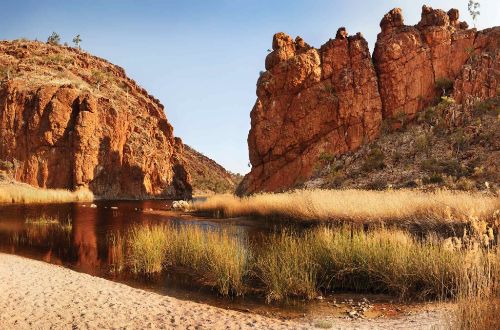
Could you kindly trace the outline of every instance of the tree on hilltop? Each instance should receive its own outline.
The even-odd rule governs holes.
[[[75,36],[72,41],[73,41],[73,42],[78,49],[82,49],[81,48],[80,44],[82,40],[79,34]]]
[[[61,38],[60,37],[56,32],[54,32],[48,37],[47,42],[48,44],[55,45],[59,45],[60,43]]]
[[[468,11],[472,18],[474,22],[474,26],[475,25],[476,19],[480,14],[480,13],[479,9],[480,5],[479,1],[468,0]]]

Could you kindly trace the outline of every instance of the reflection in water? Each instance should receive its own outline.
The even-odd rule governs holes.
[[[123,251],[119,251],[116,247],[117,240],[121,240],[130,227],[138,224],[157,223],[161,221],[178,221],[173,217],[167,217],[141,212],[146,209],[166,210],[170,209],[166,201],[149,201],[141,202],[123,201],[111,202],[104,201],[96,203],[98,208],[91,208],[89,204],[33,205],[0,205],[0,251],[14,253],[36,258],[49,262],[65,265],[80,271],[95,275],[101,275],[106,274],[117,259],[123,259]],[[36,219],[41,216],[48,219],[56,219],[55,223],[50,221],[33,222],[28,219]]]

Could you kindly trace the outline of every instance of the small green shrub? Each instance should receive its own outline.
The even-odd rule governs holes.
[[[378,147],[373,147],[368,153],[366,157],[362,166],[362,169],[366,171],[370,171],[383,169],[385,167],[384,158],[384,154],[382,150]]]
[[[462,128],[460,128],[454,132],[450,135],[450,139],[455,151],[459,153],[467,149],[470,145],[472,138],[470,135],[466,134]]]
[[[426,184],[440,184],[444,182],[444,179],[442,175],[438,173],[433,173],[432,175],[425,177],[424,176],[423,183]]]
[[[453,81],[447,78],[438,78],[435,82],[435,87],[437,91],[441,93],[441,96],[446,96],[450,94],[450,93],[453,89]]]
[[[59,45],[61,40],[60,35],[55,32],[54,32],[48,37],[47,42],[48,44],[55,45]]]
[[[0,170],[9,171],[10,171],[14,168],[14,164],[13,163],[8,161],[4,161],[0,160]]]
[[[0,80],[8,80],[12,78],[14,72],[14,68],[10,65],[5,65],[7,66],[0,66]]]
[[[328,84],[324,86],[325,93],[326,92],[328,94],[329,98],[336,102],[337,100],[338,102],[338,97],[337,93],[335,89],[331,84]]]
[[[415,147],[418,152],[423,152],[427,154],[429,153],[430,149],[431,140],[430,135],[426,133],[422,133],[415,138]]]
[[[479,115],[483,115],[488,114],[496,116],[500,115],[500,97],[496,97],[494,98],[488,99],[481,102],[476,103],[473,108],[474,113],[478,114]]]
[[[395,151],[392,155],[392,161],[397,164],[398,163],[402,160],[403,156],[402,155],[399,151]]]
[[[426,159],[422,161],[420,165],[421,169],[429,173],[436,174],[443,174],[450,175],[455,177],[459,177],[464,176],[469,174],[469,170],[461,165],[460,162],[455,159],[438,160],[434,158],[429,158],[431,159]]]
[[[393,122],[395,122],[402,126],[403,127],[407,124],[408,120],[408,116],[404,110],[402,110],[398,112],[394,114],[393,114],[392,118]]]

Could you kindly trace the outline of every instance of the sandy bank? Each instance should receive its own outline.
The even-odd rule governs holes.
[[[149,329],[156,328],[169,329],[173,328],[182,329],[298,329],[313,328],[317,320],[304,319],[293,321],[285,321],[248,313],[227,310],[207,305],[178,299],[132,288],[128,286],[42,262],[6,254],[0,254],[0,329],[68,329],[109,329],[113,328],[128,329]],[[344,329],[348,328],[365,329],[390,328],[395,329],[417,329],[444,328],[442,311],[431,309],[418,314],[395,319],[358,320],[352,321],[336,318],[331,320],[334,329]]]

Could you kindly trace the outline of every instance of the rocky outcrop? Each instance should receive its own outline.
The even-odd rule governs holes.
[[[499,27],[478,32],[459,20],[459,10],[453,9],[446,12],[423,5],[420,23],[414,26],[405,25],[401,9],[395,8],[385,15],[380,23],[381,31],[378,36],[372,60],[365,39],[359,34],[348,38],[345,28],[338,29],[335,39],[329,41],[319,49],[312,48],[299,37],[294,40],[284,33],[277,33],[273,39],[273,51],[266,57],[265,66],[267,71],[262,73],[257,83],[257,101],[251,112],[251,129],[248,137],[249,153],[252,170],[245,178],[239,188],[237,193],[245,194],[261,191],[276,191],[296,186],[311,177],[320,155],[333,156],[348,152],[377,137],[384,118],[392,128],[391,122],[395,119],[412,120],[419,111],[436,102],[444,89],[447,93],[455,80],[455,94],[458,102],[462,103],[474,96],[476,100],[498,94],[498,53]]]
[[[454,81],[453,90],[453,97],[456,102],[463,105],[469,109],[473,104],[479,100],[495,97],[499,94],[500,78],[500,28],[493,28],[478,32],[474,46],[482,51],[471,54],[470,60],[463,66],[460,73]]]
[[[257,91],[258,99],[251,113],[251,128],[248,139],[252,169],[242,186],[245,192],[272,191],[290,187],[311,175],[316,159],[323,153],[338,154],[357,148],[364,142],[372,140],[378,135],[381,122],[381,103],[378,91],[376,76],[371,60],[367,43],[360,33],[349,38],[344,27],[337,32],[336,38],[329,41],[319,49],[312,48],[299,37],[294,40],[284,33],[276,33],[273,39],[273,50],[267,57],[265,63],[267,71],[262,74],[257,83]]]
[[[179,161],[180,157],[176,149],[172,127],[165,116],[163,106],[153,97],[126,76],[124,70],[106,61],[72,48],[25,41],[5,42],[0,42],[0,81],[0,159],[15,163],[15,179],[38,187],[75,189],[81,187],[88,187],[100,198],[145,198],[156,197],[169,198],[190,197],[191,189],[189,175]]]
[[[442,10],[423,5],[420,23],[414,26],[405,26],[400,8],[394,9],[384,16],[380,24],[382,30],[377,37],[373,58],[379,79],[380,93],[383,105],[384,117],[406,116],[412,119],[418,111],[434,102],[440,91],[436,89],[436,81],[453,81],[474,50],[474,43],[477,33],[475,29],[467,29],[467,24],[459,21],[459,15],[458,10],[452,9],[447,13]]]

